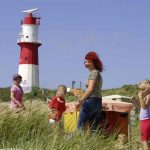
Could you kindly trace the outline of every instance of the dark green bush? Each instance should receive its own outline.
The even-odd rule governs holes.
[[[6,87],[8,88],[0,88],[0,101],[5,101],[6,102],[10,101],[10,87]]]

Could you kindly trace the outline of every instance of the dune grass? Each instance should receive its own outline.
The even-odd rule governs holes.
[[[112,142],[108,142],[106,146],[102,136],[98,135],[89,136],[89,134],[77,133],[71,134],[67,134],[62,130],[57,127],[53,128],[49,125],[48,118],[48,114],[49,112],[47,106],[44,102],[35,100],[35,102],[33,99],[32,104],[29,100],[25,103],[26,107],[26,110],[10,111],[8,107],[8,103],[4,103],[4,102],[0,104],[0,111],[1,109],[0,116],[0,147],[4,149],[4,148],[8,148],[31,149],[38,149],[43,150],[50,149],[54,150],[55,149],[59,149],[63,150],[70,149],[87,149],[85,150],[92,149],[97,149],[100,147],[104,147],[105,150],[108,146],[113,146],[114,144],[113,140],[109,140]]]
[[[48,119],[48,115],[49,111],[46,102],[45,102],[38,100],[32,100],[32,102],[30,101],[25,101],[26,109],[27,110],[10,111],[8,107],[8,103],[4,102],[0,103],[0,148],[3,149],[11,149],[9,148],[28,150],[32,149],[41,150],[100,150],[98,149],[105,150],[117,150],[116,147],[116,139],[115,134],[110,136],[109,138],[105,138],[105,137],[101,132],[99,133],[92,134],[80,132],[71,133],[67,133],[62,129],[56,126],[57,127],[51,127],[49,124]],[[131,143],[135,143],[139,140],[137,130],[138,129],[134,128],[133,137]],[[129,147],[129,143],[128,143],[124,145],[126,148]],[[138,146],[132,144],[132,148],[136,147]]]
[[[115,134],[110,136],[110,137],[106,139],[102,132],[95,134],[83,133],[79,132],[71,133],[67,133],[61,129],[57,127],[53,128],[49,125],[48,118],[49,111],[46,102],[47,98],[51,98],[55,94],[56,90],[40,89],[34,89],[31,93],[25,94],[25,100],[26,110],[10,111],[8,107],[8,101],[10,101],[10,88],[0,88],[0,102],[1,100],[0,107],[0,149],[11,149],[9,148],[28,150],[32,149],[41,150],[113,150],[122,149],[127,150],[130,146],[132,150],[137,150],[141,145],[140,141],[139,122],[137,119],[133,126],[131,126],[131,134],[132,138],[131,138],[130,142],[123,144],[123,148],[118,145]],[[119,94],[127,96],[136,96],[138,91],[138,90],[136,85],[125,85],[120,88],[105,90],[101,91],[103,96],[114,94]],[[72,94],[68,94],[66,98],[67,103],[76,99]]]

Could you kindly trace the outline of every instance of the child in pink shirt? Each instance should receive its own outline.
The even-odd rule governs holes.
[[[23,91],[20,85],[20,84],[22,80],[22,79],[21,75],[17,74],[16,73],[13,77],[13,85],[11,89],[11,94],[10,98],[11,96],[10,109],[14,109],[22,107],[24,107],[23,100]]]

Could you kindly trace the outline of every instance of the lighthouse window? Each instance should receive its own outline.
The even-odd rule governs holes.
[[[29,58],[25,57],[25,63],[28,63],[28,59]]]
[[[26,36],[26,38],[29,38],[29,36]]]

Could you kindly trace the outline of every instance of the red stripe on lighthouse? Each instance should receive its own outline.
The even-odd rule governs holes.
[[[36,43],[38,44],[34,43],[32,43],[22,42],[17,44],[21,47],[20,58],[19,64],[33,64],[38,65],[38,47],[42,44]]]
[[[22,24],[31,24],[36,25],[37,23],[37,19],[41,19],[39,18],[33,17],[32,13],[30,13],[26,15],[24,19],[21,23]]]

